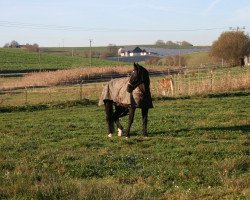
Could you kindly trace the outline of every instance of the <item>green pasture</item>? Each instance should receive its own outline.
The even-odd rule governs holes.
[[[62,55],[55,55],[47,53],[41,52],[30,52],[20,49],[8,49],[0,48],[0,70],[14,70],[37,69],[59,69],[83,67],[87,67],[90,66],[90,59],[82,57],[76,56],[75,57]],[[92,58],[92,66],[107,66],[122,65],[122,62],[117,62]]]
[[[82,56],[86,57],[86,55],[88,55],[90,51],[90,47],[45,47],[40,49],[43,51],[50,54],[55,54],[59,55],[72,56],[72,54],[76,56]],[[107,48],[108,47],[91,47],[91,51],[95,54],[95,52],[102,53],[106,53],[108,51]]]
[[[0,108],[0,199],[132,199],[250,199],[249,157],[250,109],[250,97],[249,92],[226,93],[210,95],[206,98],[197,97],[178,99],[158,98],[154,99],[154,108],[149,111],[149,138],[144,138],[141,134],[141,116],[138,109],[132,129],[131,139],[119,138],[115,135],[111,140],[107,137],[104,108],[96,106],[97,100],[72,101],[63,103],[28,105],[24,106],[6,106]],[[123,118],[122,123],[127,124],[127,118]]]

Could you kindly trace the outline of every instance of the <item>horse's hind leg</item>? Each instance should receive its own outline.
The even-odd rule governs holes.
[[[112,133],[114,132],[114,127],[113,112],[113,102],[109,100],[105,101],[104,102],[105,109],[106,115],[106,119],[108,126],[108,133],[109,133],[108,137],[112,137]]]
[[[135,109],[134,107],[129,107],[129,120],[126,136],[129,137],[130,137],[130,130],[134,119]]]
[[[147,130],[148,116],[148,108],[142,108],[142,115],[143,129],[143,135],[146,136],[147,136]]]
[[[120,106],[115,106],[115,111],[113,117],[114,120],[117,126],[118,130],[118,136],[122,136],[123,134],[123,127],[120,122],[119,119],[120,118],[127,115],[128,111],[129,111],[128,108],[127,108]]]

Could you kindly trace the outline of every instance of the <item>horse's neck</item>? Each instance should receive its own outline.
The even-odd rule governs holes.
[[[149,86],[148,84],[143,83],[138,86],[140,90],[144,93],[148,93],[150,91]]]

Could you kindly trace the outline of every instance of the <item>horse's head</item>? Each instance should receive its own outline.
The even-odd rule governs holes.
[[[135,88],[141,84],[145,83],[145,86],[149,86],[149,80],[148,71],[143,67],[138,64],[134,63],[134,68],[132,73],[131,74],[129,82],[127,87],[127,91],[130,93],[132,93],[132,92]]]

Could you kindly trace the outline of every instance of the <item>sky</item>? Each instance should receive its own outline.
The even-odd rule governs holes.
[[[110,44],[121,45],[138,45],[153,44],[158,40],[178,42],[176,41],[187,41],[195,45],[210,45],[219,37],[222,32],[229,31],[229,27],[236,28],[243,28],[246,33],[250,32],[250,0],[145,0],[0,0],[0,47],[9,42],[15,40],[21,44],[36,43],[43,47],[76,47],[89,46],[89,40],[92,39],[92,46],[106,46]]]

